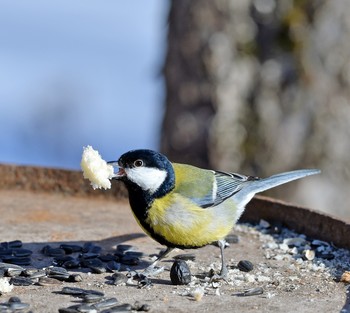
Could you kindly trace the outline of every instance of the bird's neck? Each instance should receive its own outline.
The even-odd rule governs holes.
[[[153,192],[148,191],[150,190],[145,190],[133,182],[129,180],[124,181],[125,184],[128,190],[129,196],[129,201],[132,209],[134,213],[138,218],[141,217],[147,218],[147,212],[149,208],[152,204],[155,199],[161,198],[174,189],[175,185],[175,176],[173,168],[172,168],[167,171],[167,175],[163,182],[157,190]]]

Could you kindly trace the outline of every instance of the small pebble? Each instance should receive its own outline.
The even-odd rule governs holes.
[[[311,261],[314,260],[315,256],[315,251],[313,250],[305,250],[304,249],[303,254],[304,259]]]
[[[287,238],[283,240],[283,243],[291,247],[298,247],[304,245],[306,242],[307,241],[303,238],[299,237],[295,237],[293,238]]]

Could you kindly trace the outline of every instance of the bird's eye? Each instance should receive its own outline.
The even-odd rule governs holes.
[[[139,167],[143,166],[144,162],[143,164],[143,160],[139,159],[135,161],[133,162],[135,163],[133,163],[135,167]]]

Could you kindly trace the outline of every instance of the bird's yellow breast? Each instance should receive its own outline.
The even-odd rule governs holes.
[[[231,230],[235,221],[235,213],[236,209],[234,203],[229,200],[224,202],[217,206],[208,208],[203,208],[195,204],[191,199],[191,188],[195,198],[201,195],[199,192],[209,192],[204,188],[209,188],[211,193],[212,183],[212,178],[210,171],[207,171],[208,176],[201,180],[196,180],[196,173],[192,172],[190,176],[191,180],[187,181],[186,192],[184,192],[184,186],[177,182],[173,191],[159,199],[155,199],[148,211],[147,222],[156,234],[160,235],[172,244],[185,247],[200,247],[224,238]],[[178,166],[174,166],[177,179],[181,176]],[[182,173],[188,168],[181,168]]]

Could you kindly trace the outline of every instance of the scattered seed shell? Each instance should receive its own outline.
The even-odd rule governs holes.
[[[340,281],[346,283],[350,283],[350,271],[347,271],[343,272],[342,277],[341,275]]]
[[[254,267],[253,263],[248,260],[242,260],[238,262],[237,267],[240,271],[247,272],[253,271]]]
[[[190,283],[191,281],[191,273],[189,268],[187,264],[184,260],[176,260],[173,264],[170,271],[170,276],[171,280],[174,285],[186,285]]]

